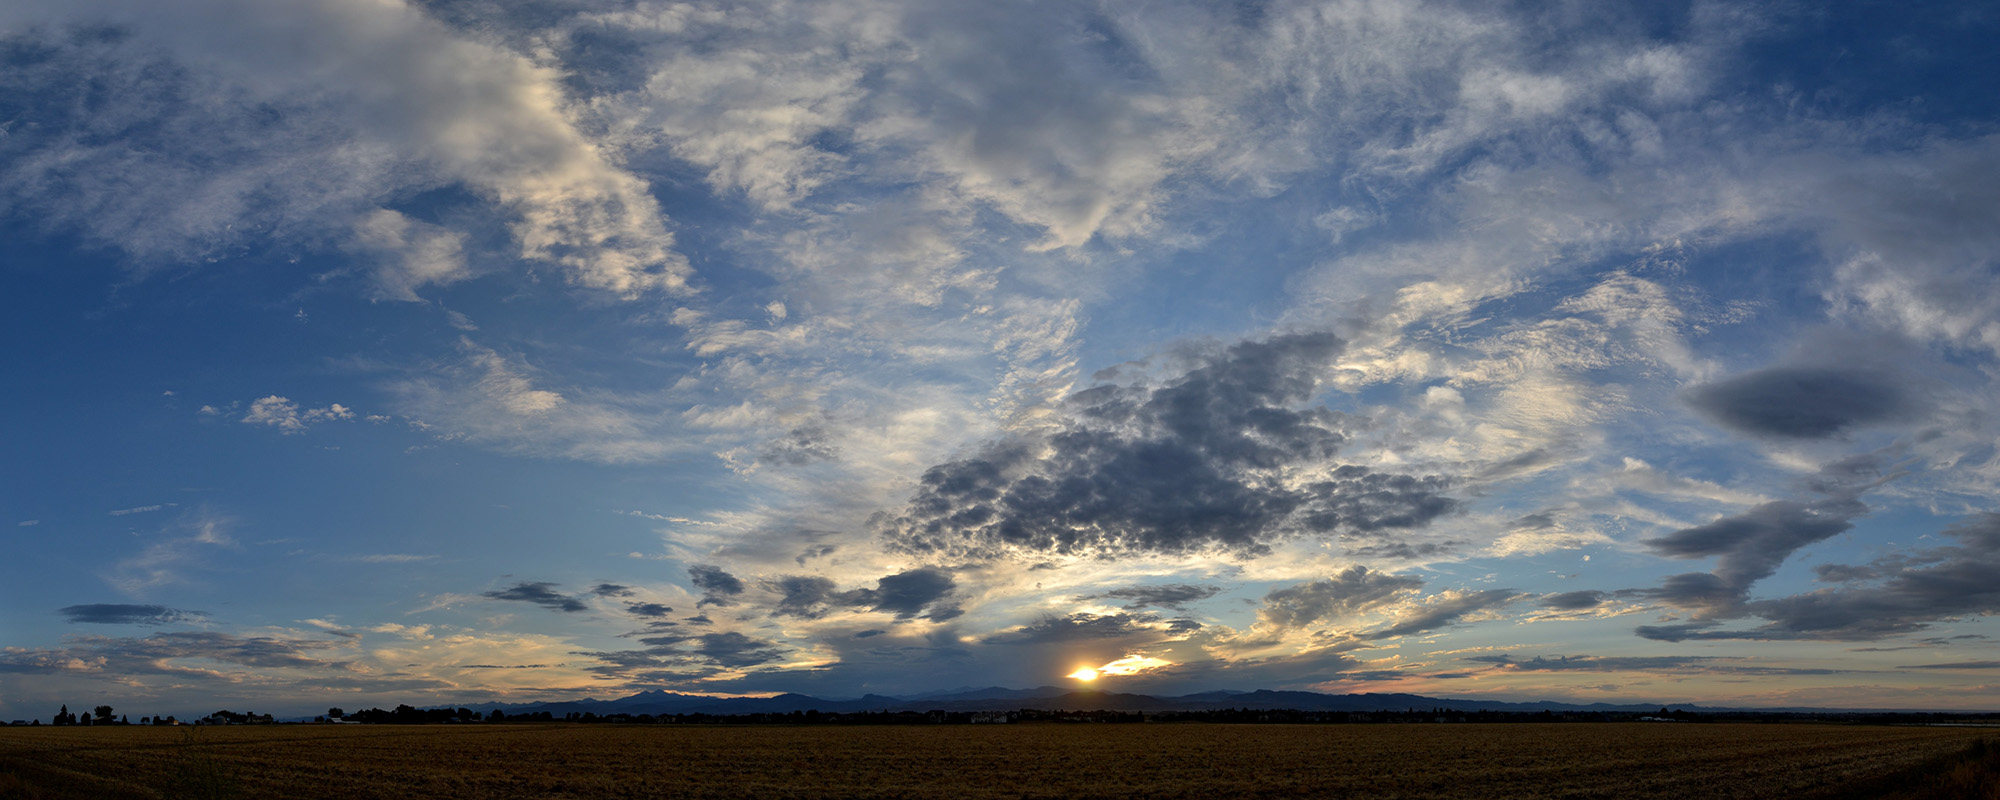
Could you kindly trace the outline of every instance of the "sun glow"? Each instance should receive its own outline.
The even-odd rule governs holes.
[[[1097,667],[1082,667],[1066,676],[1080,681],[1089,682],[1105,676],[1119,676],[1136,674],[1172,665],[1173,662],[1147,656],[1132,655],[1122,658]]]

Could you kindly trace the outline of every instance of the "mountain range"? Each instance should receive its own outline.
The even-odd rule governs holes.
[[[900,697],[870,694],[856,698],[828,699],[793,693],[764,697],[716,697],[655,690],[609,700],[588,699],[528,704],[486,704],[465,706],[484,713],[497,709],[508,715],[547,712],[559,717],[571,713],[651,715],[691,714],[732,715],[803,712],[992,711],[1023,709],[1163,712],[1232,709],[1286,709],[1308,711],[1375,712],[1441,708],[1454,711],[1563,712],[1643,712],[1661,709],[1712,712],[1734,710],[1685,704],[1521,702],[1440,698],[1411,694],[1328,694],[1300,691],[1215,691],[1167,697],[1105,691],[1076,691],[1049,685],[1030,689],[1011,689],[1002,687],[964,688]]]

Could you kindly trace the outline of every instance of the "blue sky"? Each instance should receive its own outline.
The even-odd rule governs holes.
[[[1529,699],[1985,709],[2000,707],[2000,520],[1994,379],[2000,364],[2000,103],[1987,86],[2000,19],[1981,4],[1267,2],[1263,3],[767,3],[28,0],[0,9],[0,320],[4,333],[0,718],[46,717],[60,703],[166,713],[609,697],[643,690],[840,695],[1047,684],[1118,662],[1095,686],[1156,693],[1275,688]]]

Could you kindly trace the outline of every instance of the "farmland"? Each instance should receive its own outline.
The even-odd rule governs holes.
[[[1917,727],[1629,723],[1625,724],[1397,725],[1211,725],[1203,724],[842,727],[529,725],[24,728],[0,728],[0,797],[297,797],[302,798],[501,797],[728,798],[755,797],[1517,797],[1584,798],[1692,796],[1730,798],[1838,796],[1843,789],[1959,751],[1991,730]]]

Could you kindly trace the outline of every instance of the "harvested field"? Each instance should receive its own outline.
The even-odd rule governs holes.
[[[1383,725],[1248,725],[1184,724],[841,727],[548,725],[31,728],[0,729],[0,797],[84,797],[506,798],[1061,797],[1253,797],[1790,798],[1826,795],[1960,751],[1989,731],[1962,728],[1637,723],[1629,724]]]

